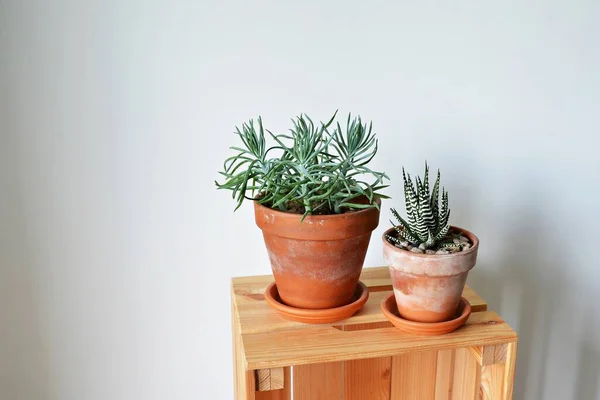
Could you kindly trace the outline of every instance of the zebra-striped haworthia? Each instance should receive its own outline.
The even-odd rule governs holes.
[[[450,210],[448,204],[448,192],[442,187],[440,200],[440,174],[439,169],[432,191],[429,187],[429,168],[426,162],[423,180],[417,176],[414,181],[403,169],[403,173],[406,215],[406,219],[402,218],[396,210],[392,207],[391,212],[398,221],[398,225],[393,224],[398,236],[396,237],[390,235],[386,236],[390,242],[400,245],[407,242],[416,247],[422,247],[429,249],[436,247],[444,248],[461,247],[461,245],[451,241],[444,243],[450,228],[449,221]]]

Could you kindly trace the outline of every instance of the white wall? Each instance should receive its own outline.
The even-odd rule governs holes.
[[[260,113],[272,130],[286,129],[290,117],[302,111],[324,120],[337,108],[373,119],[382,147],[374,166],[390,172],[394,205],[401,207],[401,165],[420,173],[424,159],[442,170],[442,178],[451,195],[452,223],[472,229],[481,239],[480,260],[469,281],[521,334],[515,399],[600,399],[600,262],[598,236],[600,77],[600,4],[596,1],[545,2],[315,1],[220,1],[3,0],[0,9],[0,398],[9,400],[230,399],[232,395],[228,284],[231,276],[269,273],[266,255],[248,203],[234,215],[229,193],[215,191],[213,181],[233,139],[233,126]],[[387,210],[371,244],[367,265],[382,265],[379,237],[389,218]]]

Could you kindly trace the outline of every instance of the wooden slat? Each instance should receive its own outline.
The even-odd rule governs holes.
[[[281,389],[284,388],[284,384],[288,383],[285,377],[284,368],[273,368],[275,369],[271,369],[270,379],[271,383],[271,390]]]
[[[279,377],[279,372],[275,370],[275,378],[276,380],[281,378],[285,383],[283,388],[278,390],[262,391],[256,391],[254,399],[257,400],[291,400],[291,385],[289,384],[290,380],[290,368],[282,368],[283,377]],[[271,375],[271,379],[274,379],[273,375]]]
[[[512,400],[515,369],[517,342],[497,346],[493,346],[494,348],[488,350],[489,355],[486,356],[486,348],[482,348],[482,359],[483,365],[481,369],[481,389],[480,394],[481,400]],[[504,361],[500,364],[499,360]]]
[[[469,349],[480,365],[485,366],[496,364],[504,364],[506,360],[507,346],[506,342],[504,344],[488,346],[477,346],[469,347]]]
[[[259,294],[252,298],[237,295],[239,306],[243,311],[243,315],[241,315],[242,330],[243,334],[248,334],[292,329],[309,330],[316,326],[287,320],[282,317],[273,310],[268,305],[265,300],[258,300]],[[357,325],[369,323],[377,323],[387,321],[381,312],[380,305],[389,292],[377,292],[370,293],[368,301],[356,315],[347,320],[331,324],[336,326]]]
[[[435,400],[451,400],[454,368],[454,350],[439,350],[437,357],[436,373]]]
[[[454,371],[451,400],[479,400],[480,378],[480,365],[467,348],[460,348],[455,350],[455,356]]]
[[[484,299],[479,296],[472,288],[466,285],[463,291],[462,297],[463,297],[470,303],[473,313],[486,311],[488,310],[487,303]]]
[[[241,334],[267,332],[272,332],[277,330],[300,329],[311,329],[312,325],[285,320],[270,308],[264,299],[264,290],[274,280],[272,275],[233,278],[232,283],[234,289],[237,306],[240,313]],[[349,325],[381,322],[386,321],[380,310],[380,304],[384,297],[392,290],[388,267],[384,267],[364,268],[360,279],[371,289],[369,300],[357,315],[337,325]],[[466,287],[462,295],[471,303],[473,312],[479,312],[487,310],[487,303],[470,288]]]
[[[481,367],[481,381],[480,400],[502,400],[503,383],[504,375],[504,364],[494,364]]]
[[[300,330],[288,330],[244,335],[244,347],[249,369],[257,369],[335,361],[342,361],[400,355],[411,351],[440,350],[462,347],[499,344],[516,340],[516,333],[494,312],[489,311],[473,314],[462,328],[450,334],[426,337],[403,334],[395,328],[384,328],[354,331],[341,331],[332,327],[312,327],[310,331]]]
[[[241,335],[237,308],[233,296],[234,294],[233,287],[231,292],[232,296],[231,302],[232,330],[233,353],[234,367],[234,400],[255,400],[255,388],[254,375],[253,371],[246,370],[245,365],[246,363]]]
[[[344,366],[343,395],[343,400],[362,400],[366,399],[381,400],[390,400],[390,381],[391,357],[381,357],[372,359],[345,361]]]
[[[346,361],[343,366],[343,400],[390,400],[390,383],[391,357],[378,357],[380,358],[365,359]],[[345,331],[366,331],[388,325],[384,323],[375,323],[369,324],[348,326],[344,327]]]
[[[280,368],[267,369],[255,370],[256,389],[259,391],[268,391],[280,389],[284,388],[284,368],[280,367]]]
[[[437,369],[437,358],[438,354],[435,350],[426,352],[410,353],[392,358],[392,371],[391,394],[391,399],[396,400],[433,400],[435,396],[436,377]]]
[[[517,349],[518,347],[517,342],[512,342],[507,345],[507,356],[504,372],[503,385],[502,400],[513,400],[513,389],[515,374],[516,365]]]
[[[266,391],[271,390],[271,369],[263,369],[255,371],[255,375],[256,391]]]
[[[342,399],[342,362],[336,362],[334,363],[325,363],[297,366],[293,367],[294,385],[293,390],[294,396],[294,400],[313,400]]]

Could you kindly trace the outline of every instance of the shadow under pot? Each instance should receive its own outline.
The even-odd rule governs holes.
[[[281,300],[289,306],[308,309],[325,309],[339,307],[350,303],[354,297],[372,232],[378,226],[380,211],[375,208],[330,215],[309,215],[301,222],[302,215],[278,211],[262,205],[254,200],[255,222],[262,231],[274,277]]]
[[[450,232],[460,233],[468,238],[471,243],[471,247],[459,252],[447,254],[427,254],[415,253],[398,247],[392,244],[386,239],[386,235],[394,235],[394,228],[387,230],[382,237],[384,259],[389,268],[399,315],[408,320],[420,322],[441,322],[453,319],[460,301],[466,282],[469,271],[475,266],[479,243],[478,238],[467,230],[452,226]]]

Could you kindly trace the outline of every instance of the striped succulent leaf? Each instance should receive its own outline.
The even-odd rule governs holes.
[[[430,193],[426,190],[424,184],[420,186],[419,197],[419,203],[420,207],[419,207],[422,218],[427,226],[428,230],[433,231],[435,230],[436,221],[431,207]]]
[[[398,220],[399,224],[395,226],[399,238],[406,240],[414,246],[424,244],[424,248],[432,248],[443,242],[449,231],[449,219],[450,211],[448,205],[448,192],[442,187],[441,201],[440,205],[440,174],[439,169],[432,191],[429,187],[429,168],[426,162],[423,180],[418,175],[413,182],[409,174],[403,169],[403,174],[405,198],[405,204],[407,219],[402,218],[395,209],[391,210],[394,217]]]
[[[410,175],[406,174],[403,167],[403,176],[404,184],[405,200],[408,222],[412,225],[416,224],[417,216],[417,208],[418,203],[417,194],[415,193]]]
[[[451,248],[456,249],[460,249],[463,247],[459,244],[455,243],[448,242],[450,243],[443,243],[439,246],[442,248],[445,249],[449,249]]]
[[[426,192],[429,193],[429,168],[427,164],[425,164],[425,171],[423,181],[423,187]]]
[[[431,206],[432,212],[434,215],[438,215],[439,209],[439,191],[440,175],[440,171],[438,170],[436,179],[431,196],[430,202]],[[437,231],[439,228],[439,219],[436,219],[436,224],[433,231]]]
[[[434,239],[435,239],[436,242],[443,240],[448,233],[450,225],[448,223],[447,225],[440,230],[439,230]]]
[[[429,235],[429,228],[428,221],[430,214],[430,210],[426,209],[422,207],[423,201],[423,192],[422,183],[418,177],[416,180],[417,183],[418,201],[416,228],[416,232],[419,238],[420,242],[424,242],[428,239]]]
[[[448,197],[448,193],[443,187],[442,190],[442,201],[441,208],[439,213],[439,217],[440,225],[444,226],[448,225],[449,217],[450,213]]]
[[[391,242],[395,244],[401,244],[402,241],[396,237],[390,235],[386,235],[386,238]]]
[[[409,232],[402,229],[400,229],[397,227],[396,226],[396,230],[401,237],[407,241],[411,243],[419,242],[419,240],[417,236],[415,236]]]
[[[414,234],[408,222],[404,220],[394,208],[392,208],[391,211],[395,218],[400,222],[401,226],[396,226],[395,228],[397,232],[401,237],[410,242],[418,241],[418,236]]]

